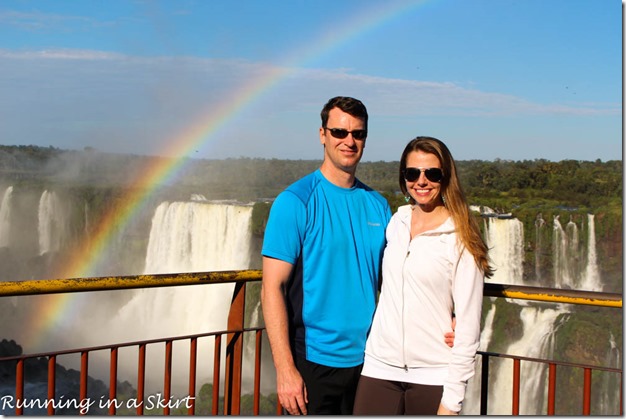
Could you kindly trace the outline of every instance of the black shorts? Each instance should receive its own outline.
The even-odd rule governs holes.
[[[355,399],[354,410],[354,415],[436,415],[440,404],[443,391],[443,386],[424,385],[377,379],[361,375]]]
[[[353,410],[354,399],[358,382],[363,365],[347,368],[337,368],[325,366],[308,361],[297,356],[295,360],[297,368],[304,380],[306,386],[308,398],[307,411],[309,415],[319,415],[323,414],[332,415],[351,415]]]

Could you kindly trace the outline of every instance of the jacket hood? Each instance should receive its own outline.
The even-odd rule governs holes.
[[[451,233],[455,231],[455,225],[453,220],[450,215],[442,224],[435,229],[422,234],[446,234]],[[397,213],[400,221],[410,229],[412,209],[412,205],[409,204],[398,207]]]

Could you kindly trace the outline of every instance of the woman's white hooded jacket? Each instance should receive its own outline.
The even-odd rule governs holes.
[[[384,252],[382,289],[366,346],[366,355],[393,368],[429,368],[446,369],[442,402],[450,411],[460,411],[465,392],[466,383],[474,374],[476,352],[479,344],[481,313],[483,297],[483,274],[476,264],[473,256],[458,243],[453,221],[450,217],[436,229],[424,232],[411,239],[410,235],[411,217],[411,205],[399,207],[386,229],[387,244]],[[454,347],[450,348],[444,341],[444,334],[450,331],[453,312],[456,317]]]

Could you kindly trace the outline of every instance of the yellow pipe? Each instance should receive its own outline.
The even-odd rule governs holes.
[[[148,275],[81,278],[3,282],[0,287],[0,296],[12,296],[45,294],[145,288],[192,285],[197,285],[205,283],[226,283],[244,281],[259,281],[262,277],[262,270],[242,270],[238,271],[227,271]],[[547,288],[485,283],[484,296],[490,296],[548,302],[598,306],[605,307],[622,308],[622,298],[621,294]]]
[[[484,295],[489,296],[558,303],[563,303],[618,308],[622,308],[622,294],[562,289],[524,286],[485,283],[484,288]]]
[[[240,271],[230,271],[150,275],[107,277],[74,278],[70,279],[35,280],[8,282],[2,282],[0,288],[0,296],[13,296],[79,292],[144,288],[191,285],[197,285],[205,283],[227,283],[231,282],[261,280],[262,274],[260,270],[244,270]]]
[[[562,296],[551,294],[527,293],[520,291],[504,291],[501,296],[507,298],[530,300],[559,303],[564,303],[584,305],[600,306],[607,307],[622,308],[622,299],[616,300],[608,300],[595,298],[575,297]]]

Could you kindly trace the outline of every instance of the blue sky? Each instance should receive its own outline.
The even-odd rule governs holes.
[[[622,1],[616,0],[455,0],[395,1],[363,0],[189,0],[149,1],[109,0],[55,1],[1,0],[0,5],[0,144],[51,146],[69,150],[91,147],[108,152],[212,158],[245,157],[300,159],[321,159],[322,150],[318,137],[320,107],[332,96],[347,95],[364,100],[370,115],[369,133],[364,161],[397,161],[406,143],[417,135],[435,136],[447,143],[457,160],[481,159],[622,160],[622,40]],[[211,119],[215,121],[191,136],[190,129]]]

